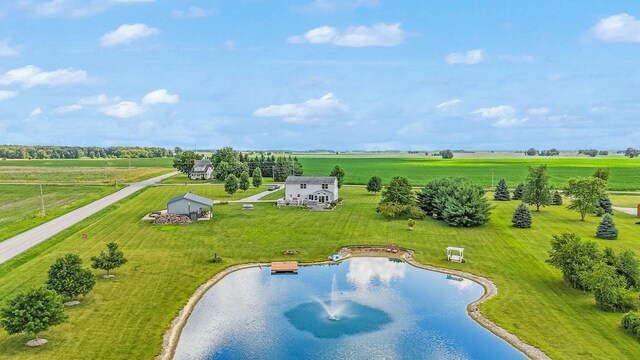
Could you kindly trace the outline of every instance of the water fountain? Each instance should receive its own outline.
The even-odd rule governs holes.
[[[336,289],[337,285],[336,274],[333,274],[331,290],[329,298],[329,303],[328,305],[320,299],[316,299],[322,306],[326,312],[328,316],[328,320],[334,321],[338,320],[337,314],[337,310],[341,309],[336,309],[335,304],[335,297]]]

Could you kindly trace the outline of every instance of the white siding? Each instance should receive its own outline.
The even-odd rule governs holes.
[[[297,201],[310,200],[317,201],[317,199],[310,199],[310,195],[319,196],[326,196],[330,198],[326,202],[330,202],[339,198],[337,180],[332,183],[327,183],[327,189],[323,189],[321,184],[305,184],[307,188],[302,188],[300,183],[290,184],[286,184],[285,193],[285,200],[292,200]]]

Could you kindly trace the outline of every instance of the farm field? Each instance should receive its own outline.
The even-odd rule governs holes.
[[[615,206],[633,208],[637,208],[640,203],[640,195],[622,195],[610,194],[609,197],[611,200],[613,205]]]
[[[336,155],[316,156],[306,155],[297,157],[304,168],[304,175],[328,175],[335,165],[340,165],[345,172],[344,184],[366,184],[371,176],[378,175],[386,183],[394,176],[406,176],[414,186],[420,186],[430,179],[445,177],[464,177],[488,188],[492,186],[492,173],[494,186],[503,177],[511,189],[526,178],[528,166],[547,164],[550,172],[552,185],[561,188],[569,178],[577,176],[590,176],[595,168],[602,167],[610,168],[611,174],[609,181],[609,190],[640,190],[640,159],[632,159],[621,157],[578,158],[558,157],[548,158],[544,157],[526,158],[456,158],[447,160],[430,157],[380,157]]]
[[[238,203],[214,206],[214,219],[186,226],[169,225],[157,226],[139,220],[145,213],[163,207],[167,198],[190,190],[189,186],[160,186],[146,189],[127,199],[110,207],[14,259],[0,266],[0,299],[4,299],[22,289],[44,283],[49,266],[59,257],[68,252],[78,252],[85,261],[105,248],[107,242],[116,241],[130,261],[110,280],[99,279],[95,288],[78,307],[68,309],[69,321],[42,334],[51,341],[45,346],[35,349],[23,346],[30,336],[10,336],[0,332],[0,358],[22,359],[81,358],[119,359],[124,358],[151,359],[161,351],[163,333],[197,287],[226,267],[239,263],[293,259],[304,261],[318,261],[345,245],[395,243],[415,250],[417,260],[423,263],[459,269],[487,277],[497,283],[499,295],[480,309],[494,321],[556,359],[612,359],[635,358],[640,352],[640,343],[619,329],[621,314],[607,313],[597,309],[591,294],[572,289],[562,283],[560,272],[545,263],[551,236],[566,231],[576,232],[585,239],[597,241],[599,247],[610,246],[617,250],[631,249],[640,254],[637,224],[632,216],[616,213],[615,220],[621,235],[618,241],[595,240],[595,231],[599,218],[589,216],[585,222],[580,222],[578,214],[561,207],[548,207],[533,215],[533,228],[525,230],[510,227],[511,215],[518,202],[496,202],[491,221],[483,228],[465,229],[452,228],[432,219],[418,221],[414,230],[409,232],[403,220],[387,220],[374,211],[380,196],[367,193],[364,188],[342,188],[344,203],[332,212],[309,212],[296,208],[277,208],[270,204],[256,204],[254,211],[243,211]],[[446,246],[464,246],[467,263],[457,264],[445,262],[444,255]],[[217,199],[225,198],[222,186],[203,186],[197,188],[197,194]],[[216,251],[225,261],[220,264],[212,264],[207,261]],[[295,248],[300,255],[285,258],[282,251]],[[88,239],[82,239],[80,233],[90,234]]]
[[[40,215],[41,205],[40,187],[36,185],[0,185],[0,242],[24,231],[46,222],[96,200],[118,190],[115,186],[65,186],[43,185],[43,196],[46,213],[45,217]]]

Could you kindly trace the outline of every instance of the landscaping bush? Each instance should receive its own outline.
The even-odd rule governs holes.
[[[404,218],[409,217],[415,219],[422,219],[427,215],[419,207],[415,205],[415,194],[407,179],[402,177],[393,177],[389,185],[382,190],[382,198],[377,207],[376,211],[389,218]]]
[[[612,203],[610,199],[605,195],[606,196],[602,196],[599,200],[599,209],[600,207],[603,211],[603,213],[613,214],[612,213]]]
[[[491,206],[485,196],[484,190],[481,186],[469,183],[465,180],[461,178],[445,178],[436,180],[430,181],[418,195],[418,199],[417,204],[427,215],[431,215],[435,218],[444,220],[449,226],[464,227],[471,227],[483,225],[489,220]]]
[[[376,210],[379,214],[380,213],[388,218],[402,218],[421,219],[425,218],[426,214],[420,208],[415,205],[406,205],[395,202],[390,202],[386,203],[381,203]]]
[[[499,201],[509,201],[511,198],[508,187],[504,179],[501,179],[496,187],[494,196],[494,200]]]
[[[531,228],[532,219],[531,214],[528,208],[525,204],[520,204],[516,209],[513,214],[512,221],[513,227],[520,228]]]
[[[552,249],[549,254],[549,259],[546,261],[561,271],[565,282],[570,286],[577,289],[586,289],[588,288],[584,281],[586,274],[591,272],[596,263],[600,261],[602,256],[598,249],[594,241],[585,241],[584,243],[578,235],[571,233],[564,233],[560,235],[554,235],[551,244]]]
[[[556,190],[553,195],[552,204],[552,205],[559,206],[563,204],[563,200],[562,195],[559,191]]]
[[[600,207],[596,207],[595,212],[594,210],[594,215],[597,217],[601,217],[605,215],[605,211]]]
[[[515,200],[522,200],[523,195],[525,187],[524,183],[519,183],[515,189],[513,193],[512,199]]]
[[[640,340],[640,313],[632,311],[625,314],[621,322],[621,326],[625,331],[639,340]]]
[[[602,261],[595,265],[591,272],[584,273],[583,278],[584,283],[593,293],[598,307],[604,311],[617,312],[627,311],[635,308],[634,303],[634,296],[633,292],[625,288],[626,281],[623,277],[617,274],[615,267],[609,265]]]
[[[618,231],[616,228],[611,215],[609,214],[605,214],[602,220],[599,224],[596,232],[596,236],[601,239],[610,240],[616,240],[618,237]]]

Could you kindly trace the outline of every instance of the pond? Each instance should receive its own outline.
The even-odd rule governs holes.
[[[300,267],[298,275],[271,275],[268,267],[239,270],[228,275],[206,292],[193,311],[183,330],[176,349],[175,359],[527,359],[522,353],[472,320],[466,312],[466,305],[481,297],[484,292],[482,286],[469,280],[416,268],[399,260],[376,257],[350,259],[337,264]]]

